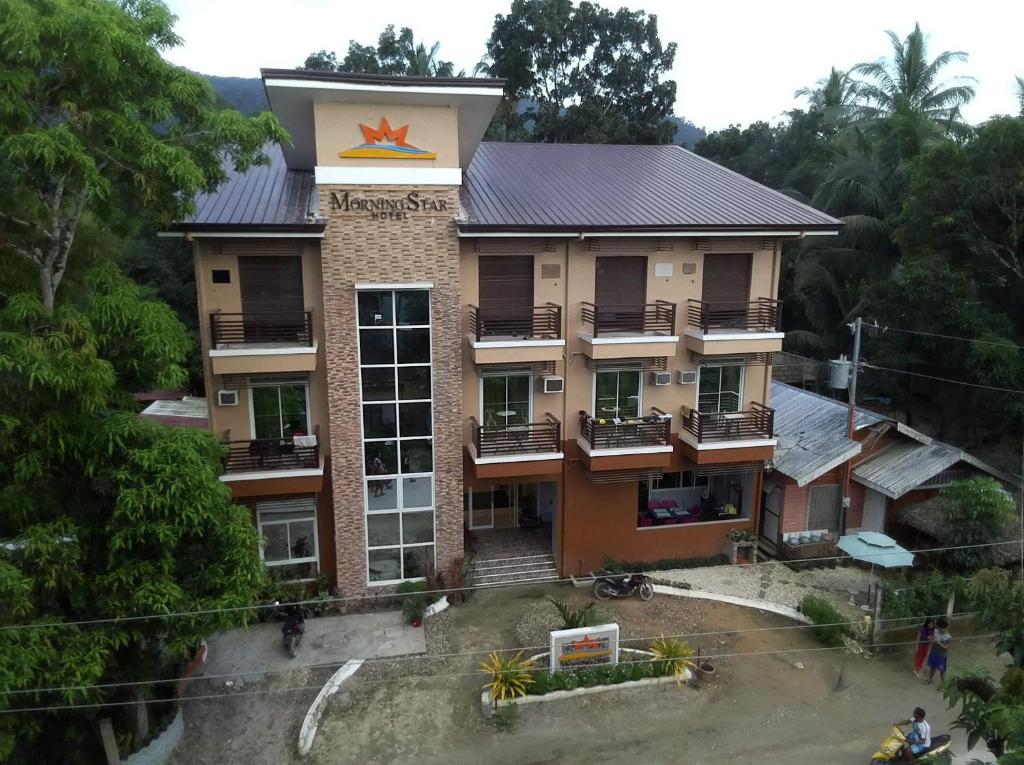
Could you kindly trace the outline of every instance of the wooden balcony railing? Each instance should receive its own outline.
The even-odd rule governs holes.
[[[707,302],[691,299],[688,308],[688,324],[705,334],[712,330],[752,330],[766,332],[779,332],[781,313],[781,302],[773,299],[760,298],[751,302]]]
[[[550,413],[545,413],[545,421],[515,425],[482,426],[474,416],[470,418],[473,442],[477,457],[494,457],[510,455],[557,453],[561,451],[561,422]]]
[[[212,347],[260,344],[270,344],[309,347],[313,345],[312,311],[299,312],[216,313],[210,315]]]
[[[297,444],[294,438],[268,439],[260,439],[224,442],[229,451],[224,461],[225,473],[289,470],[312,468],[319,467],[320,449],[319,429],[315,427],[313,436],[297,437],[303,441],[310,440],[312,444]]]
[[[652,406],[652,415],[634,418],[596,419],[583,410],[579,410],[580,430],[581,437],[589,444],[591,449],[612,449],[638,447],[663,446],[669,443],[671,418],[668,414]]]
[[[698,443],[770,439],[774,434],[774,409],[752,401],[750,410],[731,412],[698,412],[684,407],[682,427],[696,438]]]
[[[482,308],[470,304],[470,328],[477,341],[487,338],[506,337],[529,339],[561,339],[561,306],[550,302],[543,305],[505,308]]]
[[[606,336],[614,334],[632,335],[658,335],[673,336],[675,332],[676,304],[667,301],[659,300],[653,303],[622,305],[596,305],[590,302],[582,301],[582,321],[593,325],[593,337]]]

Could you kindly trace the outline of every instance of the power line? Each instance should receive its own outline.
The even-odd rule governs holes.
[[[958,341],[1010,348],[1020,351],[1024,351],[1024,346],[1022,346],[1007,342],[1002,342],[948,335],[917,330],[911,330],[887,326],[879,327],[883,332],[895,332],[923,336],[933,337]]]
[[[365,600],[402,599],[412,596],[435,595],[439,596],[459,592],[515,587],[534,586],[534,582],[510,582],[498,584],[477,585],[454,588],[440,588],[409,593],[379,593],[300,600],[274,604],[259,604],[211,609],[83,620],[29,624],[0,625],[0,631],[90,626],[105,624],[124,624],[149,620],[184,617],[288,607],[289,606],[323,605]],[[870,563],[893,555],[934,553],[958,550],[1021,544],[1021,539],[985,543],[872,553],[859,559]],[[847,554],[801,559],[801,563],[853,560]],[[768,565],[779,565],[779,561],[767,560],[742,565],[749,567]],[[650,571],[634,571],[606,575],[615,577],[654,573]],[[571,576],[549,580],[545,584],[567,583],[572,581]],[[702,569],[733,568],[733,564],[723,563],[703,567]],[[694,569],[661,569],[656,573],[681,573]]]
[[[69,710],[81,710],[164,703],[170,703],[272,693],[318,690],[323,686],[310,685],[288,688],[271,688],[224,693],[183,696],[176,699],[144,699],[116,702],[98,702],[86,704],[70,704],[0,709],[0,714],[12,714]],[[839,650],[846,650],[846,646],[817,646],[817,647],[731,653],[714,653],[702,654],[702,658],[717,659],[746,658],[797,653],[812,653]],[[409,675],[404,675],[400,680],[415,680],[487,676],[491,674],[483,669],[471,672]],[[874,648],[883,648],[912,645],[918,645],[916,640],[875,644]],[[382,678],[377,680],[361,680],[365,685],[379,685],[396,683],[396,678]],[[639,664],[656,664],[675,660],[651,658],[628,663]],[[998,636],[994,634],[964,636],[961,641],[975,639],[991,639]],[[544,672],[549,670],[544,667],[535,667],[522,670],[528,672]]]
[[[720,635],[736,635],[749,633],[812,629],[818,627],[849,627],[863,624],[864,619],[851,621],[816,624],[801,624],[670,634],[663,634],[620,639],[620,643],[633,643],[650,641],[660,638],[690,639]],[[368,657],[359,659],[365,664],[386,664],[443,659],[496,653],[509,653],[515,651],[536,651],[549,648],[548,644],[530,646],[496,647],[427,655],[423,654],[392,657]],[[0,690],[0,696],[99,690],[176,683],[184,678],[175,677],[147,680],[127,681],[88,685],[41,688]],[[199,676],[205,680],[239,678],[277,675],[303,671],[341,668],[346,662],[330,662],[321,664],[307,665],[297,669],[267,670],[255,670]],[[927,618],[973,616],[977,611],[950,613],[887,618],[879,621],[888,623],[921,621]]]
[[[975,388],[1015,394],[1024,395],[1024,390],[1004,388],[974,383],[935,376],[922,373],[883,367],[867,363],[862,361],[859,366],[869,369],[913,376],[930,379],[947,383],[956,384]]]

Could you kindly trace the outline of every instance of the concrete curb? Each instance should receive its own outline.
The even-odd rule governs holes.
[[[655,593],[672,596],[706,600],[719,602],[766,611],[789,618],[804,624],[813,624],[808,618],[795,609],[767,601],[713,593],[699,590],[685,589],[659,584],[653,585]]]
[[[620,683],[616,684],[602,685],[563,691],[554,691],[541,695],[530,695],[497,702],[498,709],[516,705],[531,704],[562,700],[588,695],[620,690],[627,690],[678,682],[674,676],[667,676]],[[493,716],[495,709],[488,689],[484,688],[481,692],[481,711],[485,718]],[[686,684],[692,680],[692,673],[687,669]]]
[[[341,685],[354,674],[363,664],[363,659],[355,659],[347,662],[325,683],[307,712],[301,726],[298,741],[298,752],[301,757],[305,757],[310,753],[320,720],[329,699],[339,690]]]

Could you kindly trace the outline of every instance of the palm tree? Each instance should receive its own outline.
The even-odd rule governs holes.
[[[833,67],[828,76],[817,80],[814,86],[801,88],[795,92],[795,96],[807,98],[810,110],[819,112],[824,116],[826,131],[831,133],[848,124],[852,121],[858,110],[861,83],[852,76],[852,72],[840,70]]]
[[[970,102],[975,95],[974,78],[958,77],[948,80],[940,80],[940,72],[950,63],[967,61],[968,54],[961,51],[944,51],[929,62],[925,37],[918,23],[904,41],[891,31],[887,31],[892,47],[892,58],[856,65],[851,72],[867,77],[857,85],[863,102],[862,113],[868,119],[905,123],[899,126],[913,138],[920,139],[927,132],[956,137],[966,137],[970,129],[962,120],[961,107]]]
[[[408,38],[402,40],[407,62],[406,74],[412,76],[435,77],[455,77],[454,66],[452,62],[436,59],[441,46],[440,42],[435,42],[428,51],[423,42],[414,43],[410,34]]]

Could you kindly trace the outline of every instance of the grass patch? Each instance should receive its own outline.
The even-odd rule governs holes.
[[[843,637],[850,634],[849,626],[845,622],[849,621],[829,601],[814,595],[807,595],[800,601],[800,610],[814,625],[810,630],[817,640],[827,646],[843,646]]]

